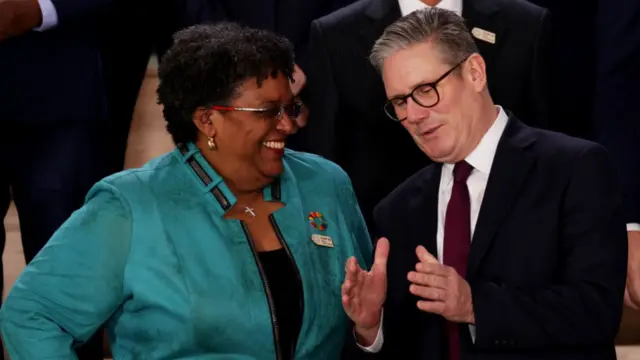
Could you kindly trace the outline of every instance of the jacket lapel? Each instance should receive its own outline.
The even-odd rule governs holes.
[[[533,156],[525,150],[536,141],[531,131],[512,115],[497,148],[473,238],[469,260],[468,274],[473,278],[496,233],[517,197],[522,185],[534,162]]]
[[[304,211],[300,195],[297,191],[296,179],[292,175],[289,166],[285,162],[285,170],[280,178],[276,179],[269,187],[265,188],[264,195],[265,200],[270,201],[282,201],[285,205],[273,214],[277,225],[283,236],[283,239],[292,250],[296,253],[303,253],[293,250],[302,246],[302,250],[306,246],[305,242],[310,242],[309,226],[306,222],[306,214]]]
[[[412,214],[412,222],[410,238],[412,239],[413,250],[419,245],[423,245],[433,256],[437,257],[437,228],[439,187],[441,178],[442,164],[439,163],[431,165],[431,171],[427,172],[424,178],[420,181],[422,186],[422,192],[413,198],[408,200],[409,204],[410,214]]]
[[[488,67],[487,72],[492,73],[491,65],[495,63],[493,60],[501,47],[503,38],[505,35],[505,27],[499,15],[500,9],[494,0],[465,0],[463,3],[463,9],[462,16],[465,20],[469,31],[471,32],[475,42]],[[494,42],[488,41],[493,35],[495,35]]]

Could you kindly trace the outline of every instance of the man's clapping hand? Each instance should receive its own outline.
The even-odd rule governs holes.
[[[453,322],[474,324],[475,320],[470,287],[466,280],[460,276],[454,268],[442,264],[422,246],[417,246],[416,253],[419,261],[416,265],[416,271],[409,272],[408,279],[411,283],[409,292],[425,300],[418,301],[417,306],[422,311],[441,315],[448,320]]]

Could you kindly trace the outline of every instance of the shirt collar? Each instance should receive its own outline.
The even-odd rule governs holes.
[[[417,10],[431,7],[418,0],[398,0],[402,16],[405,16]],[[457,15],[462,16],[462,0],[443,0],[435,6],[439,8],[450,10],[456,13]]]

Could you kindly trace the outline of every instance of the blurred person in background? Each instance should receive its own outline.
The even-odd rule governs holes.
[[[13,199],[18,212],[25,260],[29,263],[63,222],[79,207],[91,186],[104,175],[101,138],[106,118],[105,94],[97,34],[95,23],[99,13],[111,1],[107,0],[0,0],[0,169],[0,214],[4,217]],[[82,360],[102,360],[102,338],[97,334],[91,341],[88,335],[83,339],[86,344],[78,348],[77,355]],[[0,248],[4,249],[5,231],[4,226],[0,230]],[[62,288],[58,291],[73,290]]]
[[[601,0],[598,4],[597,29],[596,34],[597,66],[593,134],[594,139],[604,145],[613,154],[614,170],[621,186],[625,210],[625,217],[627,224],[629,253],[628,264],[627,287],[625,295],[625,305],[640,311],[640,108],[638,102],[640,95],[640,2],[624,0]]]
[[[160,58],[171,44],[173,33],[178,30],[179,14],[175,11],[178,0],[114,0],[101,12],[99,21],[100,47],[108,111],[108,125],[103,133],[107,155],[105,159],[109,174],[121,171],[124,167],[129,132],[140,90],[145,77],[151,56],[156,53]]]
[[[549,9],[551,22],[549,54],[549,73],[552,78],[569,86],[549,86],[551,129],[595,141],[605,146],[612,154],[614,173],[622,190],[628,234],[629,249],[627,291],[624,302],[627,306],[640,309],[640,123],[640,110],[637,105],[640,94],[640,66],[638,62],[640,55],[640,2],[624,0],[529,0]]]

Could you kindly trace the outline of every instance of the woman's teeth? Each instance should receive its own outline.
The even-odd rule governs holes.
[[[262,144],[266,147],[274,149],[283,149],[285,146],[285,142],[281,141],[266,141]]]

